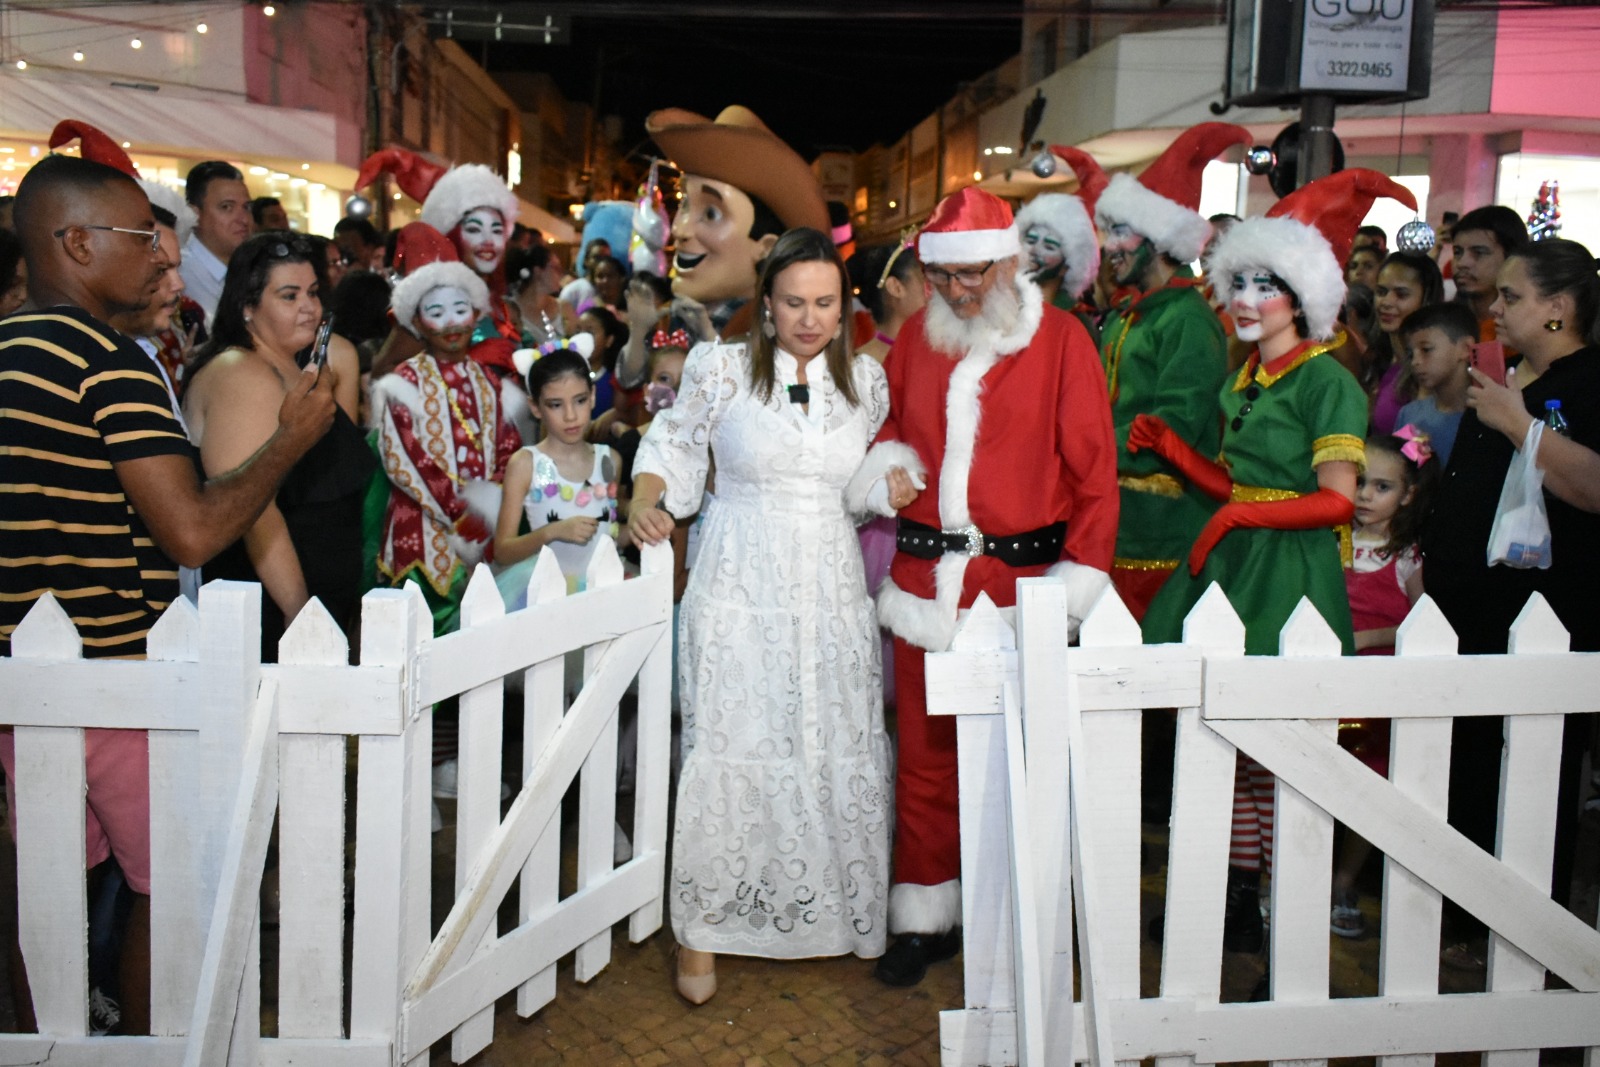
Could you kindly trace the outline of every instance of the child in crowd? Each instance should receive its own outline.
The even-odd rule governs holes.
[[[1429,443],[1441,466],[1447,465],[1466,405],[1469,380],[1468,369],[1478,337],[1478,324],[1469,307],[1455,302],[1427,305],[1410,314],[1401,325],[1402,342],[1409,351],[1412,376],[1423,394],[1400,409],[1396,426],[1412,426],[1428,436]]]
[[[531,404],[545,431],[540,443],[517,451],[507,465],[501,504],[494,536],[495,559],[502,569],[497,581],[511,611],[525,606],[527,582],[540,549],[549,544],[566,578],[569,593],[581,590],[588,564],[603,534],[617,540],[623,533],[618,524],[619,509],[618,466],[612,450],[604,444],[589,444],[584,438],[590,423],[594,396],[587,360],[571,348],[560,348],[533,361],[523,373]],[[525,513],[530,531],[519,533]]]
[[[1370,436],[1365,443],[1367,467],[1358,477],[1353,539],[1353,564],[1345,570],[1357,655],[1392,655],[1397,628],[1422,593],[1421,558],[1417,547],[1418,533],[1431,485],[1440,465],[1433,461],[1428,439],[1413,426],[1404,425],[1393,435]],[[1359,908],[1355,882],[1372,849],[1370,843],[1346,828],[1333,879],[1331,933],[1356,939],[1365,933],[1365,920]],[[1388,775],[1389,722],[1379,718],[1340,721],[1339,744],[1378,774]]]

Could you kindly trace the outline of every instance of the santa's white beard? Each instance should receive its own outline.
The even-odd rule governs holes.
[[[956,315],[942,294],[937,291],[927,305],[925,328],[928,339],[936,350],[950,355],[963,356],[981,343],[991,343],[997,338],[1009,335],[1018,326],[1022,308],[1020,293],[1015,282],[1007,285],[994,285],[985,296],[979,312],[967,320]]]

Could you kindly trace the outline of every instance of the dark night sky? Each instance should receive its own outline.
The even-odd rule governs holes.
[[[489,70],[544,70],[570,100],[591,101],[599,66],[601,114],[623,117],[625,149],[644,139],[644,115],[660,107],[679,106],[712,116],[729,103],[744,103],[807,158],[827,146],[861,150],[875,143],[891,143],[952,96],[959,84],[987,73],[1019,50],[1021,2],[879,0],[875,2],[748,0],[744,3],[592,2],[572,6],[572,40],[568,46],[497,44],[486,46]]]

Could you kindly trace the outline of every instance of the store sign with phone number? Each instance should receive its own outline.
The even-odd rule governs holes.
[[[1325,90],[1367,92],[1393,92],[1407,89],[1414,8],[1413,0],[1306,0],[1299,87],[1304,91]]]

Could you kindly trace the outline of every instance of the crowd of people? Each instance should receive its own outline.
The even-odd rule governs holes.
[[[671,280],[631,266],[602,239],[587,240],[574,264],[516,220],[517,199],[494,172],[385,149],[362,166],[362,185],[386,173],[422,205],[421,220],[388,234],[348,217],[327,238],[292,232],[280,203],[251,199],[241,172],[224,161],[194,166],[181,193],[142,179],[114,141],[83,123],[63,122],[51,145],[80,140],[80,156],[50,155],[29,170],[0,233],[0,557],[0,655],[26,612],[48,591],[65,607],[92,657],[137,657],[165,606],[212,577],[261,582],[263,659],[313,597],[351,632],[365,588],[412,585],[448,633],[473,567],[490,563],[510,609],[523,605],[533,562],[547,546],[576,592],[597,546],[673,545],[682,748],[668,880],[680,995],[698,1005],[716,994],[716,955],[869,957],[883,982],[911,986],[962,945],[954,721],[928,716],[924,656],[948,648],[962,613],[982,594],[1009,614],[1019,578],[1046,576],[1064,585],[1074,629],[1112,585],[1154,642],[1179,640],[1185,613],[1216,582],[1245,622],[1246,654],[1273,655],[1288,614],[1307,596],[1352,655],[1392,653],[1398,625],[1426,592],[1472,653],[1498,653],[1529,594],[1543,593],[1580,650],[1600,650],[1600,568],[1588,550],[1600,532],[1600,275],[1587,248],[1558,238],[1534,243],[1509,208],[1468,210],[1433,254],[1387,250],[1387,234],[1360,223],[1377,197],[1415,205],[1408,190],[1377,173],[1350,169],[1309,184],[1249,220],[1198,214],[1201,168],[1250,134],[1223,122],[1189,129],[1140,175],[1106,175],[1086,152],[1054,147],[1078,177],[1077,194],[1042,194],[1021,209],[974,187],[947,196],[919,229],[861,249],[831,215],[809,166],[744,107],[711,118],[671,108],[649,116],[648,131],[681,172]],[[148,766],[142,732],[88,730],[87,861],[98,878],[113,856],[137,903],[121,951],[120,1010],[126,1033],[148,1026]],[[1224,947],[1261,951],[1260,886],[1272,860],[1274,782],[1267,770],[1239,757]],[[1538,443],[1553,550],[1547,570],[1491,566],[1486,552],[1505,476],[1553,403],[1565,422]],[[1462,717],[1452,749],[1450,822],[1492,849],[1501,724]],[[1567,717],[1554,895],[1566,902],[1590,723]],[[1367,845],[1347,833],[1337,859],[1329,926],[1344,937],[1365,933],[1358,888]],[[1387,774],[1387,728],[1352,709],[1339,740],[1377,773]],[[434,795],[455,792],[453,710],[434,713]],[[1454,914],[1445,964],[1482,967],[1481,931]]]

